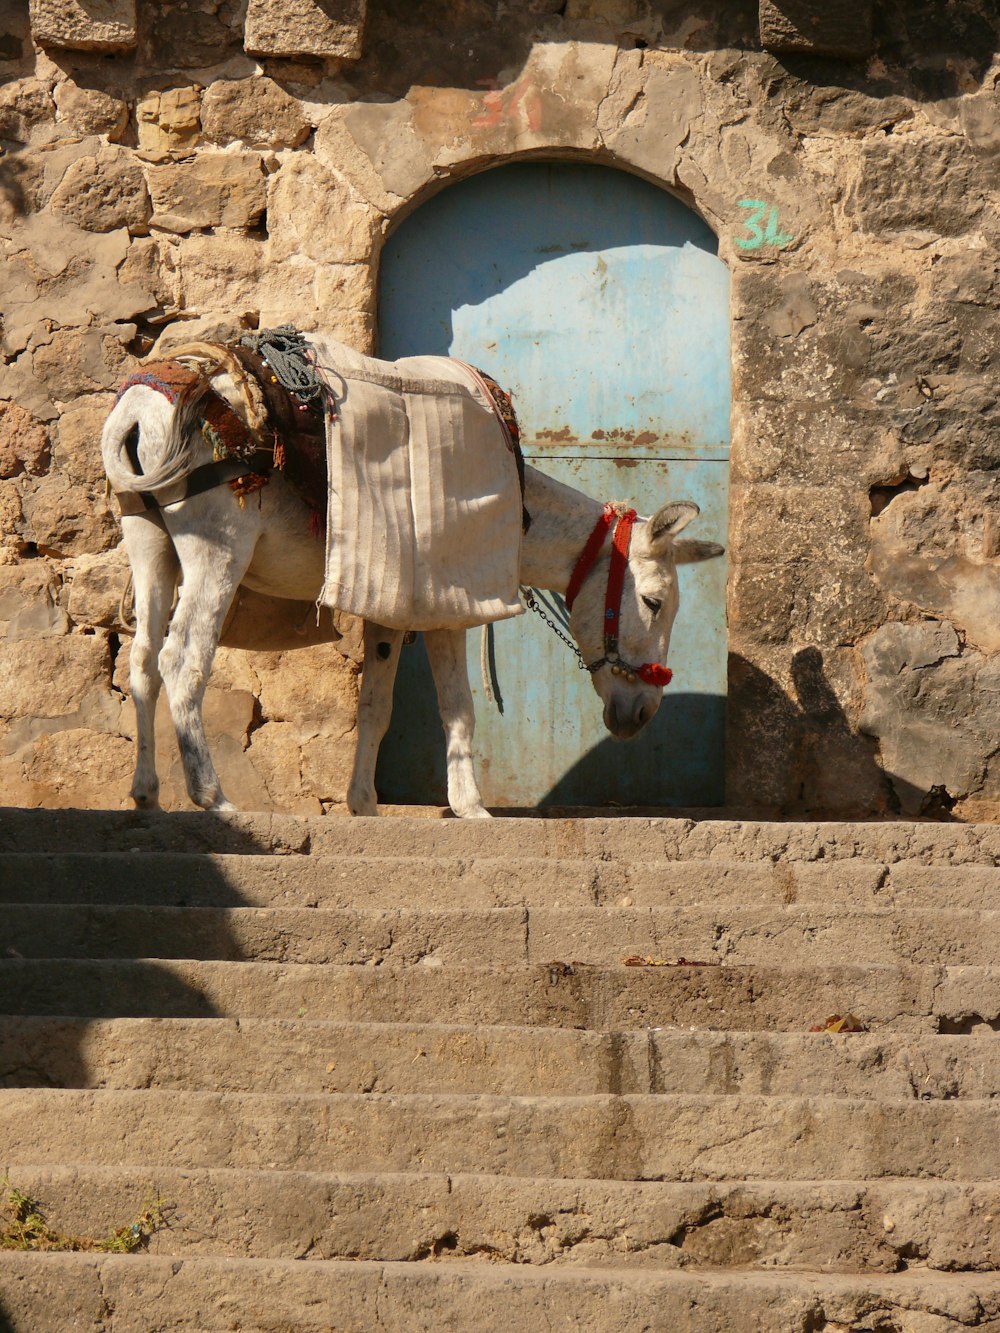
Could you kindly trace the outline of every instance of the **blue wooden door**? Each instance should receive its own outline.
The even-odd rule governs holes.
[[[646,182],[610,168],[562,163],[526,163],[495,169],[449,188],[405,220],[387,243],[381,263],[380,355],[391,358],[423,352],[455,355],[490,373],[513,394],[529,463],[601,499],[627,499],[646,515],[668,500],[693,499],[703,510],[690,534],[725,544],[727,529],[730,358],[728,275],[708,226],[678,200]],[[506,709],[502,717],[483,695],[477,631],[470,632],[469,663],[476,698],[478,771],[487,806],[584,805],[710,805],[722,803],[726,682],[725,559],[717,559],[680,570],[680,608],[669,653],[674,679],[654,720],[636,742],[616,743],[603,729],[600,700],[568,649],[533,615],[496,626],[496,659]],[[377,786],[383,802],[444,803],[444,748],[429,669],[420,643],[402,653],[393,723],[380,755]]]

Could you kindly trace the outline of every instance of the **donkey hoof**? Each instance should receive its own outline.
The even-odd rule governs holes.
[[[378,817],[380,813],[377,802],[354,802],[348,801],[348,808],[351,815],[355,817]]]
[[[203,806],[206,811],[214,813],[233,813],[238,812],[238,807],[226,798],[221,795],[217,800],[210,804]]]
[[[159,809],[159,795],[158,788],[150,791],[132,791],[131,798],[136,809],[146,811]]]
[[[457,810],[453,811],[457,818],[466,819],[491,819],[493,816],[481,804],[459,811]]]
[[[214,790],[188,791],[192,803],[200,809],[211,813],[228,812],[236,812],[238,808],[226,798],[220,787],[215,787]]]

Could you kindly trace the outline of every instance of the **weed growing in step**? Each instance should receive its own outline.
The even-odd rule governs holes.
[[[2,1182],[6,1195],[0,1213],[0,1250],[39,1251],[90,1251],[126,1254],[146,1249],[153,1234],[168,1226],[172,1207],[150,1191],[143,1209],[133,1222],[114,1229],[105,1238],[73,1237],[58,1232],[49,1225],[38,1201],[13,1186],[8,1179]]]

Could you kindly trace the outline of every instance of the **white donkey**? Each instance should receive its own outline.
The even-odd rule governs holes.
[[[170,502],[171,492],[185,496],[184,479],[214,456],[199,427],[202,416],[197,395],[171,402],[153,388],[134,384],[120,398],[103,429],[102,450],[109,481],[118,494],[156,492],[162,508],[122,516],[122,528],[134,579],[136,630],[131,655],[131,686],[136,712],[137,759],[131,795],[137,808],[156,808],[159,788],[154,751],[154,713],[161,684],[165,684],[191,801],[208,810],[230,810],[209,752],[202,720],[203,697],[226,616],[239,585],[280,599],[315,600],[323,583],[324,544],[311,533],[309,512],[276,470],[259,498],[243,507],[227,484]],[[531,521],[522,543],[520,583],[569,595],[571,630],[601,701],[606,729],[621,740],[635,736],[656,713],[669,672],[665,669],[672,626],[678,609],[677,565],[721,555],[722,546],[676,538],[700,510],[690,501],[667,504],[648,520],[638,520],[630,546],[621,540],[625,525],[609,507],[526,466],[524,503]],[[424,632],[446,738],[448,801],[456,817],[487,817],[474,771],[472,745],[475,721],[463,629]],[[390,719],[394,680],[404,632],[366,623],[355,762],[347,799],[354,815],[378,815],[375,781],[376,756]],[[609,578],[620,583],[616,636],[606,637]],[[242,397],[232,377],[216,373],[211,386],[239,410]],[[179,576],[180,593],[171,616]]]

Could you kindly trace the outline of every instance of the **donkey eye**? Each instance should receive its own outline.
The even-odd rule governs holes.
[[[660,611],[662,604],[660,600],[644,596],[642,598],[644,603],[650,610],[654,616]]]

